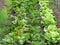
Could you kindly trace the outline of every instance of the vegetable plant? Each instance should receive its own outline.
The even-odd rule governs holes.
[[[4,28],[7,30],[0,32],[0,33],[0,35],[4,34],[0,41],[0,44],[3,45],[51,45],[52,42],[54,45],[56,45],[56,42],[57,44],[60,40],[60,35],[59,37],[60,33],[60,29],[56,27],[56,22],[55,17],[53,11],[49,6],[49,3],[51,3],[47,0],[5,0],[6,4],[5,2],[6,5],[3,11],[3,8],[0,12],[0,18],[1,16],[0,20],[1,22],[0,23],[7,21],[9,21],[7,24],[7,28]],[[0,31],[1,31],[2,30],[0,27]],[[3,24],[4,26],[4,23]]]

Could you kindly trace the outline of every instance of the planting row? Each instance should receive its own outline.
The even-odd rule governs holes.
[[[60,40],[60,35],[59,37],[60,33],[60,29],[57,28],[56,25],[55,17],[53,11],[49,8],[49,4],[50,2],[46,0],[6,0],[6,7],[3,9],[7,9],[1,12],[4,12],[1,14],[9,16],[8,22],[6,27],[7,29],[2,30],[1,28],[2,33],[1,31],[0,35],[2,35],[4,36],[1,36],[1,40],[0,41],[1,45],[52,45],[50,44],[56,45],[56,42],[57,44]]]

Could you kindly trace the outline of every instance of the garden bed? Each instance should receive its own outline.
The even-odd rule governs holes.
[[[47,35],[48,33],[47,33],[48,31],[47,30],[50,30],[51,29],[52,31],[54,32],[54,31],[56,31],[55,33],[57,33],[58,31],[56,31],[56,30],[59,30],[55,27],[55,20],[54,19],[53,13],[52,10],[50,10],[50,8],[47,7],[46,10],[44,10],[45,8],[42,8],[42,6],[41,7],[39,7],[40,5],[38,5],[38,2],[36,3],[36,5],[34,5],[35,4],[35,2],[34,3],[32,3],[33,6],[36,6],[34,10],[33,7],[29,7],[28,6],[26,7],[24,5],[25,2],[22,1],[21,3],[23,2],[23,4],[22,4],[22,8],[21,7],[19,7],[20,4],[19,3],[17,3],[18,5],[12,5],[13,6],[13,8],[11,8],[12,10],[10,10],[11,12],[8,13],[11,14],[12,17],[14,18],[13,21],[12,18],[10,20],[12,20],[13,22],[11,24],[9,24],[9,26],[10,28],[8,28],[9,30],[6,36],[9,36],[9,37],[6,37],[4,38],[4,42],[6,38],[10,38],[10,36],[12,36],[12,38],[14,38],[14,40],[12,40],[16,42],[16,44],[18,44],[18,42],[15,41],[19,40],[21,38],[19,37],[20,36],[20,33],[21,31],[19,31],[19,29],[22,29],[23,31],[22,32],[23,34],[21,35],[21,37],[23,37],[24,36],[23,40],[22,40],[22,38],[21,39],[22,41],[24,41],[24,44],[23,45],[31,45],[30,43],[32,43],[32,45],[34,44],[35,45],[38,43],[38,45],[40,45],[40,43],[39,43],[41,40],[45,40],[45,42],[48,42],[48,43],[45,43],[48,44],[54,42],[55,43],[54,40],[52,42],[48,42],[50,38],[49,39]],[[57,22],[57,27],[59,28],[60,27],[60,22],[59,23],[60,15],[59,14],[60,14],[60,12],[56,8],[52,8],[54,12],[56,18],[55,18]],[[50,14],[48,13],[49,15],[47,15],[47,14],[45,15],[45,12],[44,11],[46,11],[46,13],[47,13],[47,11],[51,11],[50,13],[51,13],[52,16],[51,17],[49,17]],[[4,6],[5,4],[4,4],[4,0],[1,0],[2,3],[1,3],[2,5],[0,5],[0,6]],[[42,33],[40,32],[40,30],[43,30],[44,31],[44,30],[47,31],[47,32],[42,32]],[[46,33],[45,37],[43,35],[41,35],[41,37],[40,37],[40,33],[42,34]],[[21,8],[21,12],[20,15],[18,14],[20,10],[20,8]],[[43,13],[39,15],[39,12],[38,12],[40,8],[40,13]],[[42,44],[44,41],[41,42],[41,45],[44,45],[44,44]],[[40,21],[42,21],[42,24],[40,24]],[[47,23],[45,21],[44,19],[46,19]],[[20,44],[20,43],[23,43],[23,42],[20,41],[20,43],[19,43]],[[25,8],[27,9],[27,11],[25,10]],[[47,3],[46,6],[49,6],[47,5],[48,3]],[[32,6],[29,4],[29,6]],[[25,13],[26,13],[26,16],[25,16]],[[27,20],[28,20],[28,23],[27,23]],[[53,27],[53,30],[52,30],[52,27]],[[13,37],[13,34],[15,37]],[[8,43],[11,43],[11,42],[8,42]],[[41,16],[42,18],[39,17]],[[16,21],[18,20],[19,22]],[[16,2],[14,2],[16,4]],[[36,7],[38,7],[37,9]],[[37,12],[36,10],[38,10]],[[48,21],[47,19],[49,19]],[[51,21],[53,22],[51,23]],[[11,31],[10,33],[9,31]],[[50,33],[52,33],[51,31]],[[57,35],[59,35],[58,33]],[[8,39],[10,41],[10,39]],[[38,41],[36,41],[37,39]],[[29,42],[28,44],[27,42]],[[46,3],[46,2],[43,2]],[[47,17],[47,18],[44,17]],[[50,18],[53,17],[53,18]],[[52,25],[49,25],[52,24]],[[52,36],[52,35],[49,35]],[[42,4],[42,2],[41,3]],[[28,9],[27,8],[28,7]],[[30,9],[30,8],[32,8]],[[43,9],[41,10],[41,9]],[[33,11],[31,12],[31,11]],[[27,17],[29,17],[27,18]],[[40,20],[40,19],[42,19]],[[47,24],[47,23],[49,23]],[[26,26],[26,25],[28,25]],[[53,26],[51,27],[51,26]],[[45,28],[43,29],[43,28]],[[49,28],[51,28],[49,29]],[[36,30],[38,30],[36,31]],[[53,31],[53,30],[55,30]],[[26,36],[28,36],[26,37]],[[30,36],[32,36],[30,37]],[[57,40],[57,41],[59,41]],[[28,41],[26,42],[26,41]],[[7,2],[8,3],[8,2]],[[31,2],[30,2],[31,3]],[[39,4],[40,4],[40,3]],[[26,4],[27,5],[27,4]],[[44,4],[45,5],[45,4]],[[9,6],[9,5],[8,5]],[[17,7],[16,7],[17,6]],[[10,8],[10,7],[9,7]],[[25,7],[25,8],[24,7]],[[24,9],[24,10],[23,9]],[[30,10],[29,10],[30,9]],[[32,9],[32,10],[31,9]],[[25,11],[26,11],[26,12]],[[30,11],[30,12],[29,12]],[[32,13],[33,12],[33,13]],[[37,13],[37,14],[36,14]],[[35,15],[34,15],[35,14]],[[36,15],[36,16],[35,16]],[[38,16],[37,15],[38,15]],[[47,16],[46,16],[47,15]],[[57,16],[58,15],[58,16]],[[22,16],[22,17],[21,17]],[[34,17],[35,16],[35,17]],[[47,16],[48,16],[48,17]],[[18,17],[18,18],[17,17]],[[49,17],[49,18],[48,17]],[[25,18],[26,18],[26,19]],[[44,19],[43,18],[44,18]],[[50,20],[51,19],[51,20]],[[43,21],[42,21],[43,20]],[[11,22],[11,21],[10,22]],[[54,28],[55,28],[55,29]],[[30,34],[31,33],[31,34]],[[47,37],[46,36],[47,36]],[[42,37],[42,38],[41,37]],[[41,39],[40,39],[41,38]],[[42,39],[43,38],[43,39]],[[26,39],[26,40],[25,40]],[[50,40],[51,41],[51,40]],[[29,41],[30,41],[30,42]],[[35,41],[36,41],[36,42]],[[14,43],[15,44],[15,43]],[[26,43],[27,43],[27,44]],[[59,44],[58,45],[59,45]]]

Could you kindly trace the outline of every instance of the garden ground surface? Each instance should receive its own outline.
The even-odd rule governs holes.
[[[0,0],[0,7],[2,7],[6,4],[4,4],[4,0]]]
[[[55,7],[57,6],[51,5],[53,10],[56,17],[57,25],[58,28],[60,28],[60,10]],[[60,0],[57,0],[57,3],[60,4]]]

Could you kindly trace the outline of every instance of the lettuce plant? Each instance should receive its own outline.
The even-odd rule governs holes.
[[[46,28],[44,29],[45,33],[44,35],[45,39],[49,41],[49,42],[56,43],[59,41],[60,41],[60,35],[59,37],[60,33],[60,29],[59,29],[54,25],[49,25],[48,28]]]
[[[50,45],[50,43],[54,43],[54,44],[60,41],[60,35],[59,37],[60,33],[60,30],[59,32],[60,29],[59,30],[56,26],[56,23],[55,18],[53,12],[49,7],[49,1],[45,0],[41,0],[43,1],[39,1],[40,7],[41,5],[40,10],[40,14],[42,19],[41,22],[42,26],[43,24],[44,30],[44,37],[47,41],[48,45]]]
[[[50,45],[52,42],[54,44],[60,41],[60,35],[59,37],[60,33],[59,29],[60,31],[60,29],[57,28],[56,25],[55,17],[53,12],[49,7],[49,1],[45,0],[4,0],[6,1],[6,5],[5,12],[3,9],[0,13],[0,17],[1,17],[0,21],[4,22],[3,21],[5,22],[7,19],[7,15],[9,15],[10,23],[8,23],[8,26],[7,31],[4,32],[5,35],[3,36],[0,42],[1,42],[1,45],[48,45],[46,44]],[[2,16],[3,14],[3,18]]]

